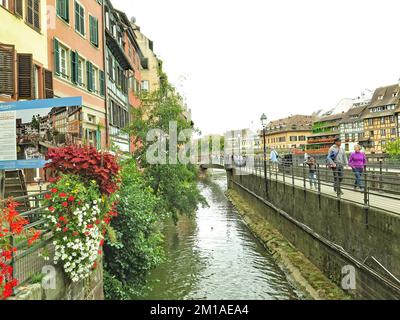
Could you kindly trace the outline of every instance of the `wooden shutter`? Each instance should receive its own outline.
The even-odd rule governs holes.
[[[33,26],[38,30],[40,30],[40,0],[33,0],[33,15],[34,21]]]
[[[91,43],[97,47],[98,47],[99,43],[98,38],[98,19],[92,16],[89,16],[90,30],[90,39]]]
[[[54,69],[56,74],[59,75],[60,73],[60,56],[59,49],[60,51],[59,44],[59,43],[57,39],[54,39]]]
[[[71,51],[71,79],[73,83],[77,84],[78,82],[78,57],[79,57],[77,52]]]
[[[15,53],[14,46],[8,45],[0,44],[0,94],[10,95],[11,96],[15,94],[15,74],[14,70],[15,64]]]
[[[100,89],[100,95],[103,96],[105,95],[105,75],[104,71],[101,71],[100,69],[99,73],[100,77],[99,75]]]
[[[35,0],[26,0],[27,2],[26,10],[27,8],[26,16],[26,20],[28,24],[33,25],[33,1]]]
[[[44,96],[46,99],[50,99],[54,97],[53,84],[53,76],[52,72],[46,69],[43,69],[43,78],[44,86],[43,84],[44,90]]]
[[[19,99],[34,99],[33,84],[33,59],[32,54],[18,54],[18,95]]]
[[[87,62],[87,87],[89,91],[93,91],[93,68],[92,64],[88,61]]]
[[[14,9],[15,14],[20,17],[23,17],[23,0],[15,0]]]
[[[57,13],[61,18],[67,22],[69,22],[69,0],[57,0]]]

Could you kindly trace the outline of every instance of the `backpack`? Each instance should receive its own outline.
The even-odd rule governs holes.
[[[340,151],[340,149],[335,155],[332,159],[332,155],[330,154],[329,153],[326,159],[326,165],[331,168],[335,168],[337,166],[333,164],[329,161],[332,160],[334,163],[336,159]]]

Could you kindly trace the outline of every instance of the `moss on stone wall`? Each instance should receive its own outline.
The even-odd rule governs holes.
[[[313,264],[299,251],[288,241],[280,234],[280,232],[270,225],[266,219],[235,191],[231,189],[227,192],[227,196],[237,209],[246,224],[253,233],[266,247],[271,252],[278,263],[287,273],[301,291],[305,293],[307,299],[330,300],[337,300],[350,299],[350,296],[343,291],[331,281]]]

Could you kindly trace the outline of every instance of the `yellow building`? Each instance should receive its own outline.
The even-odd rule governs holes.
[[[141,90],[149,92],[153,92],[158,90],[160,86],[160,70],[162,70],[162,63],[154,52],[153,49],[153,42],[149,39],[140,31],[140,27],[134,24],[133,25],[134,31],[137,38],[136,39],[140,49],[143,55],[142,60],[141,79]]]
[[[394,141],[399,135],[399,121],[398,116],[400,113],[400,85],[398,84],[384,87],[376,89],[370,104],[363,114],[364,128],[364,138],[360,142],[366,147],[366,151],[370,153],[382,153],[386,151],[386,147],[388,143]]]
[[[313,120],[312,116],[299,115],[295,115],[284,119],[280,119],[269,123],[266,128],[266,143],[268,148],[280,149],[283,151],[295,150],[293,151],[303,151],[307,143],[307,137],[312,134],[312,124]],[[260,135],[261,148],[263,148],[263,133],[261,130]]]
[[[0,1],[0,19],[1,23],[0,32],[0,101],[7,101],[43,98],[52,97],[52,77],[51,72],[46,72],[48,68],[47,43],[47,28],[52,22],[47,20],[47,4],[45,0],[20,1],[16,0],[8,0],[6,1]]]

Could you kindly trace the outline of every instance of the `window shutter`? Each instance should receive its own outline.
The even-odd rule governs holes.
[[[88,61],[87,62],[87,80],[88,84],[87,85],[89,91],[93,91],[93,68],[92,64]]]
[[[71,51],[71,79],[73,83],[77,84],[78,82],[78,53],[73,51]]]
[[[15,56],[14,46],[10,45],[6,45],[0,44],[0,94],[10,95],[11,96],[15,94],[15,84],[14,80],[15,78],[14,74]]]
[[[100,95],[103,96],[105,95],[105,75],[104,71],[100,71],[99,74],[100,72]]]
[[[55,72],[58,76],[60,73],[60,58],[59,47],[59,43],[56,38],[55,40],[54,38],[54,66]]]
[[[15,0],[15,6],[14,10],[16,15],[20,17],[23,17],[23,0]]]
[[[33,24],[36,29],[40,30],[40,0],[32,0],[34,1],[33,10],[34,24]]]
[[[35,0],[27,0],[27,4],[26,9],[27,9],[26,16],[26,20],[28,24],[33,25],[33,1]]]
[[[75,30],[80,30],[79,27],[79,7],[78,3],[75,2],[75,8],[74,6],[75,16]]]
[[[18,54],[18,95],[19,99],[33,99],[33,59],[32,54]]]
[[[63,17],[66,22],[69,22],[69,0],[63,0],[65,4],[65,8],[64,17]]]
[[[52,72],[46,69],[43,69],[44,92],[44,96],[46,99],[50,99],[54,97],[53,84],[53,76]]]

